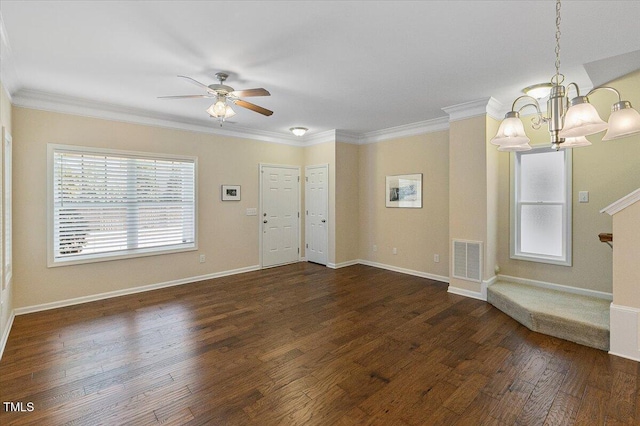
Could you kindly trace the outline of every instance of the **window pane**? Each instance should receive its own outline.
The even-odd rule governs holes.
[[[563,256],[562,246],[563,234],[563,206],[555,205],[523,205],[521,208],[521,223],[520,248],[522,253],[530,253],[553,256]]]
[[[521,190],[519,200],[525,202],[536,202],[540,201],[555,202],[563,202],[565,198],[564,158],[565,152],[563,151],[545,152],[520,156],[521,167],[520,172],[520,184]]]
[[[54,213],[53,234],[53,256],[56,261],[74,258],[101,257],[135,254],[151,249],[174,250],[195,247],[195,161],[190,159],[150,158],[119,152],[99,153],[62,149],[54,151],[53,202]]]

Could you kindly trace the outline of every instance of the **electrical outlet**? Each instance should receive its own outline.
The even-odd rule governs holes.
[[[205,263],[206,259],[205,254],[200,254],[199,257],[199,262],[201,263]]]
[[[372,252],[377,252],[378,248],[377,245],[374,244],[372,250],[374,251]]]
[[[392,254],[395,255],[397,255],[397,248],[394,247],[392,250]]]
[[[433,260],[435,263],[439,263],[440,259],[439,258],[439,254],[434,254]]]

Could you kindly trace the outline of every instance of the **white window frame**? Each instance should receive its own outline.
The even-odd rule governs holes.
[[[520,174],[521,156],[556,151],[547,147],[538,147],[529,151],[513,152],[511,158],[511,169],[510,236],[510,257],[513,259],[544,263],[565,266],[572,266],[572,153],[571,149],[560,150],[564,153],[565,189],[565,200],[561,203],[540,201],[536,203],[532,202],[520,202],[519,193],[521,179]],[[554,256],[523,252],[520,248],[521,225],[520,220],[521,205],[532,205],[536,204],[549,205],[563,205],[563,219],[562,256]]]
[[[194,251],[198,249],[198,164],[197,157],[118,150],[99,148],[56,144],[47,144],[47,257],[48,267],[55,267],[116,260],[156,255]],[[194,168],[194,243],[187,246],[178,248],[169,246],[129,249],[125,252],[117,254],[109,253],[97,253],[66,258],[55,258],[54,247],[55,238],[54,233],[54,156],[55,152],[72,152],[82,154],[89,154],[135,157],[152,160],[177,161],[193,161]]]

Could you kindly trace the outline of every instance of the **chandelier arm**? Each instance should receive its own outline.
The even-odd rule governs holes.
[[[529,105],[530,105],[534,106],[539,114],[541,114],[541,112],[539,104],[536,98],[533,97],[529,95],[521,95],[513,101],[511,110],[515,112],[515,107],[517,102],[522,99],[528,99],[532,101],[533,103],[526,104],[519,109],[518,112],[519,112],[524,108]]]
[[[568,97],[569,88],[572,86],[575,87],[576,91],[576,96],[580,97],[580,90],[578,84],[574,82],[568,84],[566,89],[567,97]]]
[[[527,99],[532,101],[522,106],[517,110],[518,114],[524,109],[529,106],[534,107],[536,111],[536,115],[531,119],[532,125],[534,129],[538,129],[542,123],[548,121],[542,114],[539,103],[537,99],[529,95],[522,95],[515,99],[512,105],[512,111],[515,111],[515,106],[518,101],[522,99]]]
[[[608,90],[614,92],[618,97],[618,102],[622,102],[622,98],[620,92],[616,89],[612,87],[604,86],[600,87],[597,87],[593,89],[586,95],[587,97],[599,90]]]

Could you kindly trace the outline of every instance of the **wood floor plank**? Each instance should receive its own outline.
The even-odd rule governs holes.
[[[300,263],[16,317],[0,366],[0,399],[14,404],[0,410],[0,425],[43,424],[94,424],[274,425],[505,425],[640,424],[640,363],[532,332],[483,301],[448,294],[444,283],[361,265],[335,270],[308,263]],[[34,411],[20,411],[28,401],[34,405]]]

